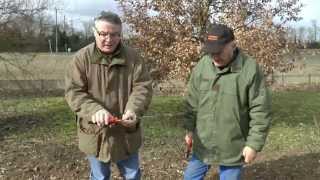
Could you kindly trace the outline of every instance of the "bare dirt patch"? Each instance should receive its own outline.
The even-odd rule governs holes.
[[[54,180],[59,179],[71,180],[78,179],[89,179],[89,170],[87,161],[83,153],[78,150],[76,142],[76,137],[74,137],[74,141],[66,144],[57,143],[54,138],[36,137],[26,140],[20,140],[9,134],[28,127],[26,119],[20,121],[17,119],[14,121],[2,121],[0,135],[0,179],[12,180],[19,179],[41,180],[46,179]],[[244,175],[244,179],[275,180],[315,180],[320,178],[320,154],[316,153],[305,153],[296,151],[290,153],[286,156],[282,156],[273,158],[268,155],[261,154],[261,155],[254,164],[245,167]],[[183,147],[173,143],[174,141],[154,143],[150,139],[146,138],[145,144],[141,152],[141,163],[143,175],[143,179],[181,179],[183,174],[183,170],[186,165],[186,161],[183,157]],[[217,169],[212,167],[206,179],[217,179]],[[113,167],[114,172],[113,179],[121,179],[117,170]],[[2,123],[6,122],[6,126]]]

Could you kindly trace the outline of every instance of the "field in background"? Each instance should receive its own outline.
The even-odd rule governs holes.
[[[5,53],[0,53],[0,56],[6,60],[0,59],[0,80],[37,80],[41,79],[52,80],[61,80],[64,78],[64,74],[68,64],[72,58],[73,54],[61,53],[56,54],[44,53],[36,53],[38,54],[30,53],[23,54],[15,53],[11,54]]]
[[[288,61],[290,61],[294,63],[294,68],[290,71],[286,73],[282,73],[276,72],[274,75],[274,79],[276,84],[281,85],[290,85],[305,84],[309,85],[320,84],[320,50],[301,50],[301,53],[299,57],[295,57],[295,60],[288,58]]]
[[[56,54],[42,53],[34,54],[30,53],[26,54],[12,53],[14,54],[0,53],[0,89],[15,90],[20,90],[18,89],[26,90],[35,89],[43,91],[48,90],[62,90],[64,85],[64,75],[68,64],[72,58],[73,54],[62,53]],[[288,61],[293,61],[295,66],[292,71],[285,73],[274,73],[272,78],[275,85],[287,86],[300,84],[315,85],[320,84],[320,50],[301,50],[301,55],[293,60],[288,57]],[[180,89],[184,87],[184,82],[178,82],[174,81],[173,83],[167,82],[159,85],[157,90],[161,91],[172,91],[172,89]]]
[[[294,62],[295,64],[295,68],[291,71],[286,74],[292,75],[295,74],[301,74],[299,75],[306,74],[320,74],[320,50],[301,50],[301,57],[297,59],[296,58]]]
[[[0,53],[0,79],[8,79],[13,80],[18,79],[23,80],[32,79],[30,80],[43,79],[59,79],[57,80],[63,79],[63,76],[68,64],[73,57],[73,53],[69,54],[65,53],[52,54],[48,53],[39,53],[35,54],[31,53],[23,54],[15,53],[11,54],[7,53]],[[301,56],[296,58],[293,62],[294,62],[295,68],[291,71],[284,74],[286,75],[301,75],[316,74],[320,74],[320,50],[301,50]],[[275,73],[275,75],[279,75],[282,73]],[[287,60],[291,61],[290,59]]]

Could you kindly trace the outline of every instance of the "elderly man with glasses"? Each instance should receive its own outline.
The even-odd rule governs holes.
[[[102,12],[95,20],[94,32],[95,42],[83,48],[76,53],[67,70],[65,81],[66,81],[65,94],[66,100],[71,109],[76,113],[77,127],[79,142],[79,149],[87,155],[91,169],[90,179],[109,179],[111,174],[110,163],[113,162],[117,165],[124,179],[140,179],[139,154],[139,149],[142,143],[140,121],[141,116],[146,110],[151,100],[152,94],[151,79],[147,69],[141,57],[136,51],[122,43],[121,38],[122,24],[118,15],[111,12]]]

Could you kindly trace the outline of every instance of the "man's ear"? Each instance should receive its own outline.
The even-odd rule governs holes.
[[[91,27],[92,30],[95,35],[96,31],[94,27]]]

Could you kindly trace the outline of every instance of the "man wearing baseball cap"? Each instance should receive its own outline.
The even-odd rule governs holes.
[[[252,163],[256,157],[257,152],[261,151],[265,143],[266,138],[271,119],[271,99],[266,86],[263,72],[259,67],[255,60],[250,57],[237,48],[233,30],[225,25],[215,24],[209,29],[207,33],[203,50],[204,54],[197,65],[192,72],[188,85],[188,93],[186,97],[186,109],[184,126],[187,131],[185,138],[187,142],[192,142],[192,149],[193,153],[184,174],[184,180],[203,179],[211,165],[218,165],[220,180],[237,180],[241,179],[242,168],[244,164]]]

